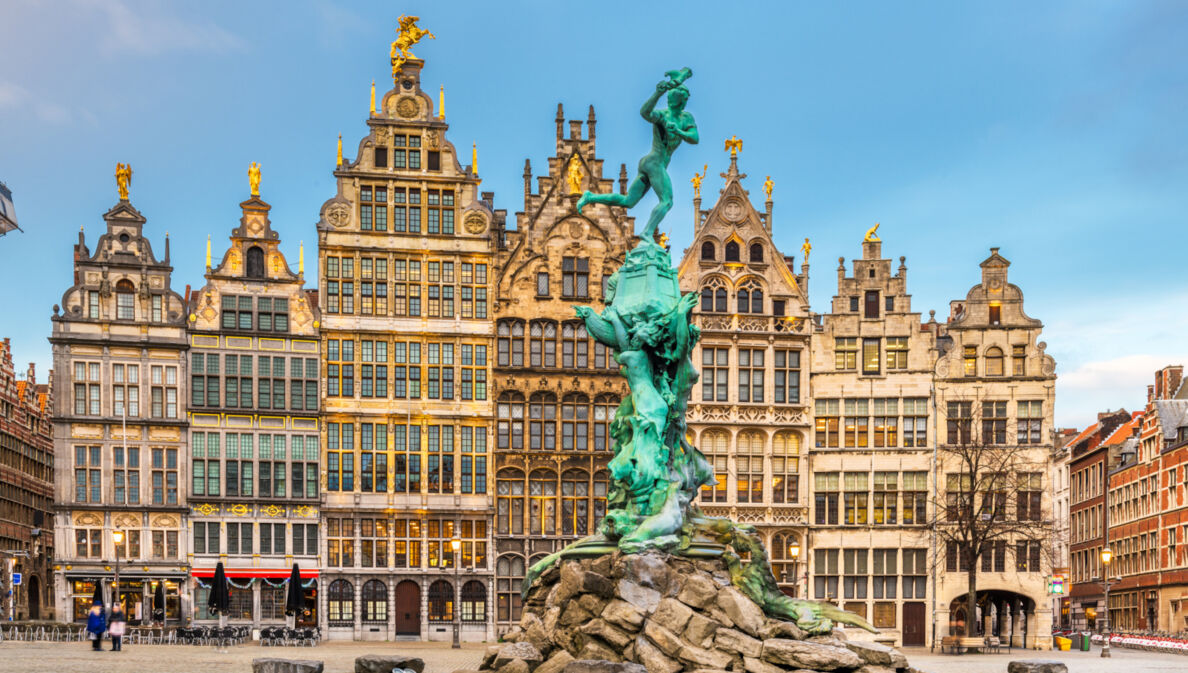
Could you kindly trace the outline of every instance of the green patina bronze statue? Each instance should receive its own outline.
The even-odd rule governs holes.
[[[587,203],[600,203],[631,208],[638,203],[650,187],[659,200],[640,236],[645,241],[651,241],[659,224],[673,205],[671,181],[667,172],[673,153],[682,140],[695,145],[699,142],[698,130],[692,115],[684,109],[691,92],[682,84],[693,75],[688,67],[666,73],[666,79],[657,84],[655,90],[640,109],[641,117],[653,124],[653,139],[651,151],[641,159],[638,165],[638,175],[624,194],[597,194],[586,190],[576,205],[579,214]],[[654,109],[660,97],[667,92],[667,109],[658,111]]]
[[[640,173],[625,195],[584,193],[576,207],[591,203],[635,206],[650,185],[660,199],[638,243],[608,281],[607,308],[600,314],[583,305],[575,310],[595,340],[611,348],[631,391],[619,406],[610,427],[615,452],[608,466],[612,480],[605,514],[597,532],[534,564],[524,581],[525,594],[539,575],[560,558],[655,550],[695,558],[723,557],[735,585],[773,617],[792,620],[808,633],[829,633],[835,621],[874,630],[866,620],[828,604],[790,598],[781,592],[770,569],[764,544],[753,527],[705,515],[694,502],[699,488],[715,483],[714,471],[702,453],[688,442],[685,415],[690,394],[699,377],[691,353],[701,334],[690,318],[697,294],[681,295],[669,252],[652,240],[657,226],[672,205],[672,190],[666,167],[680,141],[698,142],[692,115],[682,109],[690,94],[683,84],[693,73],[688,68],[670,71],[640,111],[654,125],[653,148],[639,163]],[[669,92],[669,109],[657,112],[652,109],[663,92]]]

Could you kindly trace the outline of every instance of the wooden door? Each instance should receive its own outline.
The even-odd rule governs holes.
[[[394,608],[395,620],[395,631],[397,635],[410,635],[419,636],[421,628],[420,610],[421,606],[421,598],[419,584],[408,579],[397,584],[395,590]]]
[[[902,630],[903,646],[924,646],[926,641],[925,634],[926,621],[925,616],[925,604],[921,602],[905,602],[903,606],[902,623]]]

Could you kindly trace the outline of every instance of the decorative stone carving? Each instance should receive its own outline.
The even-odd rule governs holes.
[[[340,228],[345,226],[349,223],[350,217],[350,209],[345,203],[336,203],[328,208],[326,212],[326,219],[332,226]]]
[[[466,216],[464,223],[465,228],[468,233],[476,235],[483,233],[488,227],[487,218],[478,212],[474,212]]]
[[[397,101],[395,105],[396,113],[401,117],[407,119],[415,118],[419,114],[420,107],[415,99],[410,96],[402,96]]]

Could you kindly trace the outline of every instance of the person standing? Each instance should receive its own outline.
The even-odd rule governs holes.
[[[92,642],[92,649],[99,652],[102,648],[101,646],[103,634],[106,629],[106,619],[101,605],[97,604],[93,604],[89,612],[88,616],[86,629]]]
[[[122,638],[126,629],[126,617],[120,604],[117,603],[113,606],[109,620],[109,631],[112,641],[112,646],[111,651],[121,651],[122,647]]]

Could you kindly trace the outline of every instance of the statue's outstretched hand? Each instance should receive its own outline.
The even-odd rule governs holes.
[[[691,292],[682,295],[677,305],[678,309],[682,312],[686,312],[695,307],[700,296],[696,293]]]

